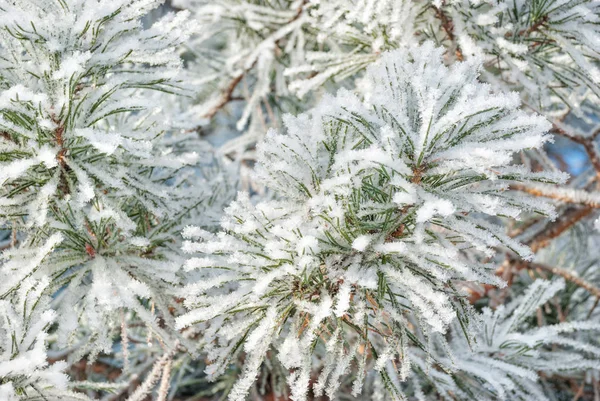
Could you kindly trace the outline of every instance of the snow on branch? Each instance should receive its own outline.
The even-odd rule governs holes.
[[[188,260],[185,268],[199,271],[201,278],[181,292],[190,311],[176,320],[179,328],[210,321],[205,344],[212,363],[211,375],[218,376],[243,348],[246,354],[245,370],[230,395],[231,400],[244,400],[269,350],[273,347],[281,364],[291,371],[288,380],[293,400],[307,400],[313,368],[312,350],[319,347],[336,366],[324,365],[314,390],[335,397],[340,376],[348,372],[354,359],[361,369],[368,369],[357,350],[359,343],[383,359],[376,364],[385,367],[385,360],[400,359],[400,365],[410,364],[410,354],[383,345],[406,337],[414,324],[426,333],[445,333],[456,318],[467,325],[473,314],[461,304],[461,294],[453,285],[460,280],[504,286],[491,266],[478,261],[479,256],[492,255],[494,247],[505,247],[529,259],[530,249],[507,237],[499,227],[479,217],[483,215],[518,217],[525,210],[552,215],[550,204],[507,191],[514,184],[563,182],[563,175],[530,172],[512,162],[512,154],[525,148],[539,148],[549,139],[545,132],[552,126],[543,118],[520,111],[518,96],[495,93],[477,80],[479,64],[471,62],[458,63],[449,68],[442,63],[442,50],[429,42],[422,46],[383,54],[379,61],[368,68],[363,97],[345,90],[327,98],[307,114],[285,117],[287,133],[270,132],[259,148],[258,178],[279,195],[280,200],[254,203],[243,193],[227,210],[220,234],[196,231],[184,250],[201,255]],[[407,378],[402,369],[394,373]]]

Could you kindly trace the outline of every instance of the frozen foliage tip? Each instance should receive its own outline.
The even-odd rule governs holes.
[[[207,321],[206,345],[213,375],[222,373],[235,355],[242,350],[247,354],[243,372],[229,398],[243,401],[269,349],[275,349],[280,363],[290,371],[288,379],[293,400],[305,400],[311,385],[315,394],[334,397],[342,379],[356,362],[355,393],[359,393],[366,370],[375,368],[391,384],[385,362],[398,358],[397,375],[406,380],[411,362],[407,349],[415,325],[428,335],[445,332],[456,318],[468,327],[472,313],[458,287],[461,280],[503,285],[483,257],[493,255],[493,248],[504,247],[528,259],[529,250],[504,234],[502,228],[483,216],[507,216],[518,218],[523,211],[553,214],[551,206],[508,191],[510,183],[535,181],[550,182],[563,180],[563,176],[531,172],[512,163],[513,153],[528,148],[539,148],[547,139],[548,124],[543,118],[520,111],[518,95],[493,93],[490,87],[477,81],[479,65],[470,61],[447,67],[442,63],[442,50],[429,43],[422,46],[388,53],[367,69],[364,100],[345,89],[323,100],[315,109],[298,117],[286,116],[287,134],[270,133],[259,149],[258,177],[280,196],[280,200],[252,203],[244,194],[227,209],[221,232],[216,235],[189,228],[184,234],[200,241],[185,244],[184,250],[202,254],[187,261],[186,269],[201,269],[202,279],[186,288],[189,313],[177,319],[179,328]],[[310,384],[314,361],[312,352],[321,347],[324,361],[317,383]]]
[[[486,307],[473,328],[477,343],[468,343],[458,322],[453,324],[450,333],[450,342],[440,335],[433,336],[432,354],[436,364],[440,369],[427,369],[427,355],[420,349],[414,347],[409,351],[414,359],[413,374],[404,387],[411,392],[419,393],[421,389],[430,386],[434,389],[433,393],[444,399],[470,399],[475,396],[478,400],[527,400],[546,401],[551,399],[539,379],[540,374],[551,375],[599,368],[598,357],[600,350],[591,339],[597,336],[600,324],[589,321],[565,322],[538,327],[541,314],[540,308],[564,289],[565,283],[561,280],[551,281],[537,280],[509,303],[494,310]]]
[[[527,101],[536,107],[565,111],[564,104],[576,112],[585,99],[597,101],[600,94],[600,72],[597,61],[600,56],[600,2],[591,0],[545,1],[504,1],[484,2],[477,0],[448,1],[447,10],[455,23],[459,51],[463,52],[465,56],[482,55],[486,58],[486,64],[491,68],[500,68],[499,75],[510,87],[523,90]]]
[[[45,283],[37,283],[30,293],[21,292],[17,297],[16,304],[12,304],[7,301],[0,300],[0,376],[2,380],[0,384],[0,399],[7,401],[18,401],[23,396],[32,398],[38,395],[40,390],[51,387],[51,393],[56,397],[61,393],[67,399],[66,395],[60,391],[66,388],[67,376],[60,371],[66,368],[66,363],[58,363],[48,366],[46,351],[46,335],[45,331],[55,318],[55,313],[50,310],[41,312],[32,310],[32,305],[35,305]],[[19,315],[24,312],[24,319]]]

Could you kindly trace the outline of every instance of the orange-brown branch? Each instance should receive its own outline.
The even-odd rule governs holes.
[[[558,200],[567,203],[575,204],[584,205],[594,208],[600,208],[600,203],[588,198],[576,199],[573,198],[564,193],[557,193],[550,191],[546,191],[542,188],[536,187],[531,187],[521,184],[514,184],[510,186],[510,190],[514,190],[527,193],[534,196],[539,197],[543,197]]]
[[[551,240],[556,238],[580,221],[591,214],[594,208],[588,206],[580,208],[571,208],[553,222],[546,225],[543,230],[532,239],[526,242],[534,253],[539,250],[548,246]]]
[[[521,264],[529,269],[536,270],[540,270],[545,271],[564,278],[566,280],[573,283],[589,292],[592,295],[600,299],[600,288],[595,287],[594,285],[583,279],[575,275],[569,271],[564,269],[539,263],[528,262]]]

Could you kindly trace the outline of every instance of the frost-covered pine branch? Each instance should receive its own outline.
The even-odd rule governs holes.
[[[180,281],[177,271],[181,262],[176,237],[184,219],[197,219],[199,208],[218,196],[211,189],[208,181],[197,174],[201,152],[209,156],[209,149],[191,134],[183,135],[170,131],[169,117],[161,114],[162,100],[151,91],[186,94],[176,75],[182,65],[176,48],[187,36],[187,13],[169,14],[147,28],[142,27],[141,17],[161,3],[157,1],[17,0],[0,4],[0,227],[12,231],[17,244],[2,254],[0,265],[0,298],[8,301],[31,280],[47,282],[43,294],[58,294],[50,301],[56,312],[57,336],[60,347],[79,342],[79,357],[90,351],[92,360],[99,351],[111,352],[114,332],[120,327],[119,310],[130,309],[145,322],[151,332],[172,345],[174,332],[170,311],[173,289]],[[47,308],[49,299],[44,295],[38,307]],[[150,311],[152,303],[158,313]]]
[[[0,0],[0,400],[224,399],[371,400],[592,400],[600,394],[598,236],[600,175],[598,85],[599,38],[598,1],[594,0],[161,0]],[[586,158],[579,172],[573,153]]]
[[[579,377],[583,371],[599,369],[598,356],[600,349],[595,341],[600,325],[595,322],[582,320],[549,324],[543,321],[548,309],[547,303],[565,287],[563,280],[553,281],[537,280],[517,294],[511,302],[496,309],[485,308],[478,322],[474,325],[476,342],[468,343],[459,324],[454,323],[450,331],[450,342],[438,334],[433,337],[434,361],[441,369],[435,370],[427,368],[427,355],[417,347],[410,351],[414,359],[414,375],[403,387],[410,393],[417,393],[424,388],[430,389],[428,395],[434,394],[443,398],[455,396],[459,399],[469,399],[475,396],[481,400],[547,400],[561,391],[541,381],[539,377],[550,377],[554,375],[569,377]]]
[[[598,57],[598,6],[594,0],[550,1],[481,1],[477,0],[425,1],[318,0],[273,2],[232,0],[218,4],[202,0],[177,0],[175,5],[191,10],[197,17],[199,24],[192,52],[200,70],[214,71],[203,79],[209,89],[216,81],[219,88],[200,105],[203,115],[211,117],[222,107],[235,98],[247,100],[237,127],[243,129],[250,118],[269,119],[273,117],[260,103],[274,107],[296,102],[290,94],[307,95],[329,82],[341,82],[347,78],[352,79],[378,58],[383,51],[431,40],[448,47],[450,58],[459,60],[475,56],[485,57],[485,78],[500,86],[521,91],[528,102],[555,114],[573,111],[583,116],[579,109],[588,101],[598,98],[598,69],[594,62]],[[259,126],[250,128],[253,133]]]
[[[237,120],[236,129],[248,132],[245,137],[232,141],[227,150],[249,147],[262,138],[267,126],[279,125],[281,114],[277,110],[290,111],[306,110],[308,105],[314,104],[313,97],[307,95],[316,91],[332,80],[337,84],[361,72],[384,51],[417,42],[416,33],[433,15],[422,13],[430,5],[425,1],[396,1],[344,0],[326,1],[304,0],[287,0],[282,2],[229,0],[217,3],[203,0],[175,0],[174,5],[190,10],[198,24],[190,41],[190,71],[203,74],[196,79],[199,104],[193,108],[197,114],[210,119],[231,103],[229,109]]]
[[[502,228],[482,216],[509,216],[517,219],[523,211],[552,215],[552,208],[545,203],[507,190],[512,182],[562,182],[562,175],[530,172],[512,162],[513,153],[526,148],[539,148],[546,140],[547,121],[520,111],[518,95],[492,93],[489,86],[477,81],[479,65],[472,62],[458,63],[449,68],[442,63],[442,50],[429,43],[419,47],[387,53],[367,70],[364,99],[346,90],[327,98],[308,114],[286,118],[287,135],[271,132],[259,149],[258,177],[281,197],[276,201],[261,201],[254,205],[245,194],[228,208],[221,233],[214,234],[190,228],[184,234],[200,241],[186,243],[185,250],[202,254],[187,261],[186,270],[201,269],[203,279],[186,287],[188,313],[177,320],[179,328],[207,321],[205,349],[213,363],[210,373],[218,376],[242,349],[246,354],[243,373],[229,399],[244,400],[268,351],[273,347],[281,364],[291,372],[288,378],[293,400],[306,400],[309,389],[334,398],[343,376],[350,370],[352,361],[356,361],[357,395],[369,363],[398,359],[396,375],[406,380],[410,357],[402,349],[416,344],[429,353],[427,344],[415,339],[411,329],[418,326],[427,336],[445,332],[456,318],[466,329],[474,314],[458,288],[462,280],[504,286],[484,259],[494,254],[494,249],[504,248],[529,259],[529,250],[504,234]],[[316,383],[311,383],[316,348],[325,360]],[[383,379],[391,386],[390,375],[380,368]]]
[[[493,70],[488,76],[497,76],[512,88],[522,90],[528,102],[554,113],[564,113],[565,107],[576,113],[584,100],[597,102],[600,91],[600,71],[596,63],[600,54],[599,36],[600,6],[597,1],[589,0],[554,1],[505,1],[483,2],[471,0],[449,1],[445,9],[453,18],[457,41],[464,56],[475,54],[486,58],[486,65]]]
[[[37,281],[28,278],[19,291],[12,297],[11,301],[0,300],[0,398],[4,401],[33,400],[43,396],[47,399],[76,400],[88,400],[85,396],[67,390],[67,375],[63,372],[67,367],[65,362],[48,363],[46,349],[47,330],[54,322],[57,314],[51,310],[39,308],[38,304],[45,304],[49,301],[44,293],[48,283],[48,279]]]

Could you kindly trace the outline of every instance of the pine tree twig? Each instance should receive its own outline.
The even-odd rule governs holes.
[[[14,141],[8,133],[3,131],[0,131],[0,137],[7,141],[11,142],[15,142]]]
[[[433,6],[435,10],[436,16],[441,22],[443,29],[447,35],[449,40],[453,42],[455,41],[454,29],[454,25],[451,19],[443,12],[441,7]]]
[[[462,52],[455,39],[454,28],[454,24],[452,20],[445,14],[441,7],[437,7],[433,6],[435,10],[435,15],[440,21],[442,27],[448,38],[453,44],[455,47],[455,54],[458,60],[461,61],[464,59]]]
[[[572,189],[565,190],[561,188],[554,187],[534,186],[529,186],[521,184],[512,184],[509,189],[524,192],[537,197],[543,197],[558,200],[566,203],[583,205],[595,208],[600,208],[600,201],[593,199],[587,191]]]
[[[546,225],[543,231],[539,233],[531,240],[527,243],[534,252],[547,246],[551,240],[555,238],[586,217],[593,212],[595,205],[590,204],[598,202],[578,202],[585,204],[586,208],[578,209],[569,208],[553,222]],[[553,125],[552,131],[570,140],[583,146],[596,172],[596,178],[600,179],[600,156],[595,145],[594,141],[600,134],[600,129],[595,130],[590,136],[586,137],[568,131],[560,119],[552,121]],[[541,114],[539,110],[525,102],[526,106],[536,113]],[[515,235],[522,234],[528,227]],[[565,199],[559,199],[565,201]]]
[[[545,225],[542,230],[534,236],[530,240],[525,242],[534,253],[548,246],[552,240],[556,238],[592,213],[595,209],[590,206],[574,208],[574,207],[567,208],[556,220]],[[497,272],[508,272],[508,277],[504,277],[510,287],[514,273],[507,269],[513,264],[518,270],[524,267],[528,267],[532,264],[519,258],[508,256],[509,267],[504,265]],[[519,235],[534,225],[528,225],[523,229],[511,234],[511,238]],[[568,281],[568,278],[559,273],[563,270],[556,268],[556,274],[565,277]],[[595,291],[600,291],[600,290],[590,285]],[[551,270],[539,268],[542,270],[552,272]],[[569,277],[577,278],[571,275]],[[570,274],[568,271],[563,272]],[[506,291],[503,296],[507,295]]]
[[[532,26],[526,29],[520,31],[518,34],[520,36],[528,35],[539,30],[539,28],[543,26],[544,24],[548,22],[549,18],[548,15],[546,15],[536,21]]]
[[[58,153],[56,155],[56,159],[59,165],[61,170],[60,177],[60,182],[59,187],[63,193],[63,195],[68,195],[70,191],[69,190],[69,186],[67,181],[66,174],[69,168],[65,159],[67,151],[64,145],[64,139],[63,135],[65,130],[65,126],[54,116],[52,116],[52,120],[57,126],[54,131],[54,139],[59,149]]]
[[[170,386],[170,379],[172,364],[172,358],[169,358],[164,365],[162,373],[162,376],[157,397],[157,401],[166,401],[168,394]]]
[[[545,271],[564,278],[566,280],[573,283],[589,292],[589,293],[597,298],[600,298],[600,288],[596,287],[591,283],[583,279],[564,269],[539,263],[530,262],[526,262],[521,264],[523,266],[533,270],[540,270]]]
[[[600,177],[600,154],[595,144],[595,140],[600,134],[600,128],[596,129],[590,136],[583,136],[572,132],[567,129],[561,120],[553,120],[552,123],[553,124],[552,131],[570,140],[583,146],[590,160],[590,162],[594,168],[598,177]],[[534,107],[526,103],[525,104],[526,106],[538,114],[543,114]]]
[[[121,333],[123,365],[123,371],[126,372],[129,370],[129,339],[128,335],[127,324],[124,311],[121,311]]]
[[[59,148],[59,152],[57,154],[56,158],[60,166],[64,169],[66,168],[66,162],[65,160],[66,150],[64,146],[64,140],[63,136],[65,128],[63,125],[59,125],[54,131],[55,135],[55,141]],[[58,121],[54,120],[57,124],[61,124]]]
[[[243,78],[248,71],[244,71],[233,78],[230,82],[226,87],[221,96],[219,100],[203,117],[210,119],[214,117],[217,113],[220,110],[226,105],[233,99],[233,93],[239,83]]]
[[[600,298],[596,298],[596,299],[593,305],[590,309],[586,317],[586,319],[589,319],[592,315],[594,311],[598,305],[600,301]]]
[[[592,140],[588,140],[581,144],[583,145],[586,152],[587,153],[591,163],[596,171],[598,176],[600,177],[600,156],[598,153],[598,151],[594,141]]]
[[[11,248],[14,248],[16,246],[17,240],[17,232],[15,223],[13,221],[13,226],[11,234],[11,245],[10,243]]]
[[[585,380],[584,380],[578,390],[573,399],[573,401],[577,401],[580,399],[584,392],[585,386]]]
[[[566,128],[559,122],[553,122],[553,131],[562,136],[570,140],[583,146],[585,150],[592,165],[596,171],[597,174],[600,178],[600,155],[597,148],[595,144],[595,140],[600,134],[600,129],[595,130],[589,137],[584,137],[571,132],[566,130]]]
[[[240,100],[239,96],[234,98],[233,94],[238,85],[249,71],[253,69],[257,61],[256,59],[249,67],[245,68],[242,72],[235,76],[233,78],[225,88],[222,93],[220,98],[214,106],[202,116],[205,118],[211,119],[224,107],[233,100]],[[304,0],[298,8],[296,14],[284,25],[288,25],[296,21],[302,14],[304,7],[308,2],[308,0]],[[279,40],[275,41],[275,45],[279,44]]]
[[[161,376],[165,374],[170,374],[170,365],[166,370],[165,368],[170,362],[180,347],[178,342],[172,350],[164,354],[158,359],[155,362],[151,370],[144,381],[130,396],[126,401],[141,401],[145,399]]]
[[[586,207],[576,208],[570,208],[565,211],[566,212],[554,221],[546,225],[542,231],[538,233],[535,237],[528,241],[526,243],[534,253],[543,248],[549,245],[550,241],[556,238],[571,227],[591,214],[595,209],[587,205]]]

